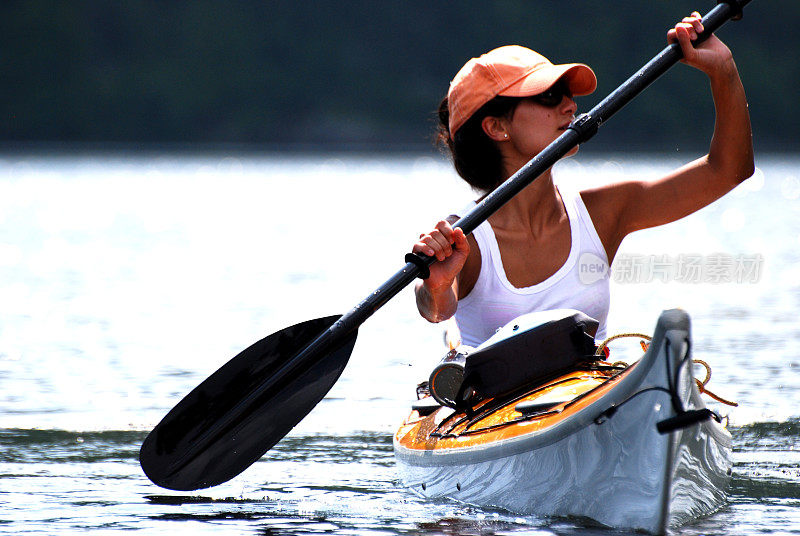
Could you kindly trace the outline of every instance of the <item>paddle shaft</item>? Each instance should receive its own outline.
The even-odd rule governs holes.
[[[338,378],[345,366],[355,343],[358,327],[417,277],[425,277],[435,258],[409,253],[405,266],[344,316],[311,320],[279,331],[250,346],[221,368],[185,397],[154,429],[143,443],[139,458],[146,473],[155,483],[171,489],[188,490],[219,484],[237,475],[275,444],[321,400]],[[590,111],[580,117],[560,136],[455,224],[468,234],[577,145],[590,139],[602,124],[681,58],[680,46],[673,44],[664,50]],[[705,31],[699,39],[705,38],[741,11],[750,0],[726,0],[703,17]]]
[[[460,227],[465,234],[469,234],[517,194],[558,161],[577,145],[587,141],[595,135],[599,127],[681,59],[682,53],[679,44],[673,43],[666,47],[638,71],[587,113],[576,119],[566,132],[561,135],[455,223],[453,227]],[[343,316],[306,349],[329,343],[328,339],[338,339],[356,329],[381,307],[427,269],[437,258],[415,253],[404,267],[349,312]],[[698,36],[696,43],[702,42],[729,20],[741,16],[742,8],[752,0],[736,0],[720,3],[703,17],[704,32]]]
[[[590,139],[601,125],[682,58],[682,54],[678,44],[672,44],[667,47],[591,110],[574,121],[570,128],[485,198],[454,224],[468,234],[577,145]],[[239,406],[246,407],[256,398],[270,389],[288,374],[292,374],[300,366],[338,348],[348,336],[391,299],[414,280],[436,261],[435,257],[418,255],[394,275],[317,337],[294,357],[287,362],[240,402]],[[703,18],[705,30],[698,38],[698,43],[706,38],[739,12],[751,0],[740,0],[732,3],[720,3]]]
[[[417,277],[425,277],[436,258],[409,253],[405,266],[344,316],[311,320],[282,330],[262,339],[241,352],[183,398],[147,436],[140,451],[140,462],[145,473],[156,484],[174,490],[193,490],[220,484],[239,474],[280,440],[322,400],[344,369],[354,346],[359,326]],[[573,122],[569,129],[454,224],[468,234],[577,145],[590,139],[601,125],[677,62],[682,56],[679,45],[673,43],[664,50],[590,111]],[[731,18],[737,16],[750,0],[725,0],[702,18],[705,29],[698,41],[705,39]]]

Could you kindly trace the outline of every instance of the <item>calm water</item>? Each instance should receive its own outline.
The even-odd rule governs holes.
[[[443,354],[441,329],[417,318],[410,288],[394,299],[363,326],[348,368],[326,399],[283,441],[245,473],[225,485],[188,495],[152,486],[138,467],[138,448],[147,431],[190,389],[248,344],[291,323],[348,310],[397,270],[411,241],[434,221],[463,206],[472,197],[443,162],[427,158],[348,158],[256,159],[241,157],[4,157],[0,162],[0,532],[18,534],[104,533],[135,529],[153,533],[277,534],[604,534],[621,534],[573,520],[548,520],[468,507],[450,501],[425,502],[398,486],[390,435],[406,413],[416,385]],[[764,157],[756,176],[719,202],[681,222],[628,237],[614,267],[609,333],[652,330],[660,310],[680,305],[692,314],[696,356],[712,365],[711,391],[740,403],[739,408],[713,407],[731,416],[735,464],[729,504],[716,514],[680,530],[681,534],[800,534],[800,321],[800,161]],[[581,183],[658,175],[678,162],[583,157],[559,164],[559,180]],[[634,351],[623,344],[616,351],[622,357]]]

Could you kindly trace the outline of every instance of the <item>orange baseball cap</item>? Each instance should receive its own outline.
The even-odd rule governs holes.
[[[536,95],[545,91],[564,76],[573,95],[585,95],[593,92],[597,85],[596,77],[591,68],[584,64],[576,63],[554,65],[547,58],[528,48],[516,45],[510,45],[494,49],[479,57],[470,59],[451,81],[448,93],[449,127],[451,137],[471,116],[485,104],[497,96],[524,97]]]

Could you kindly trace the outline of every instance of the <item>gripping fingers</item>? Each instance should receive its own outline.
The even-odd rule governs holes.
[[[690,38],[692,41],[696,40],[699,34],[703,32],[704,28],[701,15],[696,11],[690,16],[684,18],[680,24],[688,30]]]
[[[668,42],[672,43],[676,41],[680,42],[684,40],[688,37],[688,41],[692,41],[696,40],[699,34],[703,32],[704,28],[701,15],[695,11],[689,16],[684,18],[673,28],[668,31]]]
[[[442,261],[451,255],[453,251],[452,245],[455,240],[455,234],[450,224],[445,221],[440,221],[434,230],[429,233],[425,233],[421,235],[419,240],[414,246],[412,250],[416,253],[421,253],[431,257],[436,257],[437,260]]]

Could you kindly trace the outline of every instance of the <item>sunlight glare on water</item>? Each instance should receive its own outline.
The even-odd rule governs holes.
[[[474,196],[457,178],[447,162],[430,156],[400,158],[339,156],[278,158],[231,155],[201,157],[101,155],[80,157],[6,156],[0,160],[0,469],[0,499],[6,506],[0,533],[70,533],[87,530],[253,534],[617,534],[569,520],[545,520],[420,499],[398,486],[390,437],[407,412],[416,387],[443,355],[442,328],[419,319],[408,287],[363,325],[346,371],[320,405],[283,441],[244,474],[218,488],[182,495],[155,488],[142,474],[136,457],[144,434],[188,391],[246,346],[272,332],[304,320],[347,311],[399,269],[414,239],[438,220],[463,208]],[[800,203],[799,161],[764,158],[754,176],[723,199],[680,222],[627,237],[612,268],[612,305],[608,332],[651,331],[661,310],[680,305],[692,315],[695,356],[713,366],[710,390],[741,405],[736,409],[710,404],[731,417],[735,462],[730,505],[681,532],[687,534],[797,533],[800,525],[798,402],[800,398],[800,330],[795,316],[800,302]],[[585,187],[621,179],[653,179],[680,162],[619,157],[596,160],[584,155],[558,164],[558,184]],[[679,281],[677,266],[691,257],[704,263],[739,263],[754,268],[742,282],[699,273],[700,280]],[[616,356],[635,356],[638,349],[622,346]],[[638,262],[642,271],[632,275],[625,270]]]

